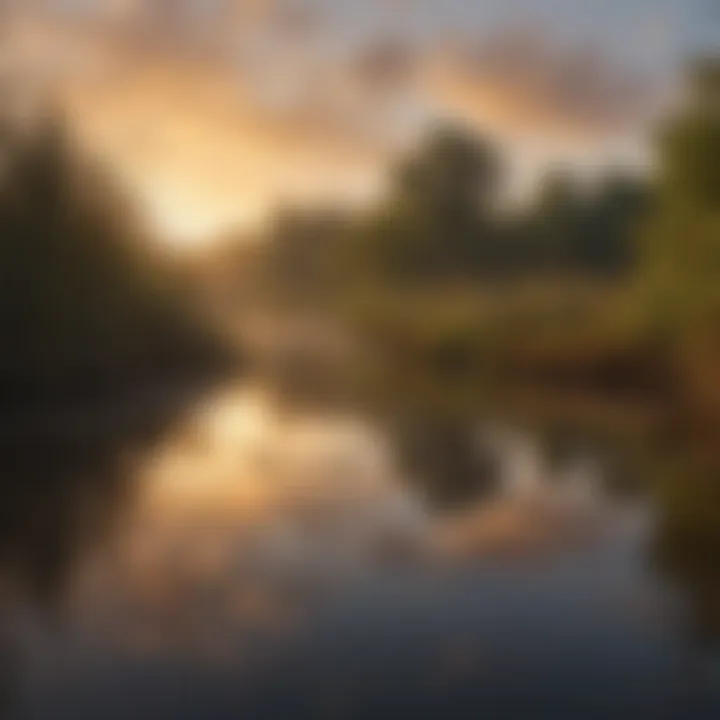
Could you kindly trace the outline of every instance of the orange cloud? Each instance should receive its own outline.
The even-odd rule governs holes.
[[[657,108],[660,97],[659,88],[648,78],[613,64],[608,56],[589,46],[573,47],[554,42],[552,37],[525,31],[510,31],[498,34],[481,42],[448,48],[436,56],[429,74],[430,91],[440,106],[450,109],[479,125],[497,129],[506,134],[519,134],[585,143],[632,132],[644,124]]]
[[[450,115],[521,149],[537,168],[553,154],[584,153],[589,156],[610,138],[626,135],[643,122],[654,101],[653,91],[611,65],[602,54],[559,47],[544,36],[510,32],[484,41],[450,47],[398,38],[374,38],[351,49],[338,50],[320,36],[321,18],[288,10],[291,6],[269,0],[229,0],[217,3],[218,12],[195,26],[185,14],[149,12],[150,5],[132,0],[114,0],[111,13],[63,20],[38,13],[20,15],[7,25],[0,55],[0,66],[49,81],[66,107],[79,138],[107,161],[136,193],[161,231],[190,240],[256,221],[278,203],[366,200],[381,188],[384,168],[397,152],[406,148],[433,117]]]

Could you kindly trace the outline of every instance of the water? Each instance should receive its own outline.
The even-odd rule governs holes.
[[[249,386],[225,389],[170,422],[140,424],[132,417],[110,431],[79,427],[68,436],[48,435],[5,443],[3,473],[6,501],[3,509],[0,660],[0,706],[9,718],[153,718],[596,718],[720,718],[720,660],[708,628],[715,605],[713,563],[679,563],[685,572],[666,573],[656,558],[665,510],[648,495],[617,493],[606,456],[584,442],[553,458],[540,433],[486,418],[452,427],[448,422],[421,423],[422,433],[354,412],[287,408],[264,388]],[[673,569],[684,556],[672,542]]]

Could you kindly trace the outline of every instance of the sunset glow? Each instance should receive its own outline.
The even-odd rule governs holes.
[[[720,0],[0,0],[0,616],[0,720],[467,720],[720,720]]]
[[[448,32],[412,31],[401,11],[379,6],[367,10],[367,30],[353,24],[353,11],[321,2],[306,6],[284,0],[261,5],[253,2],[166,2],[162,4],[94,1],[52,10],[40,1],[32,11],[7,10],[4,66],[29,71],[56,87],[83,139],[126,179],[141,201],[152,229],[180,247],[194,246],[257,223],[278,205],[353,200],[370,197],[395,155],[411,145],[433,121],[452,118],[493,137],[517,159],[509,185],[530,186],[550,163],[602,166],[608,147],[618,148],[612,160],[634,163],[640,153],[636,138],[668,95],[673,81],[665,62],[682,48],[680,35],[657,31],[639,57],[609,57],[615,48],[597,41],[589,24],[571,43],[543,22],[530,23],[520,1],[517,16],[499,21],[454,4],[445,15],[431,0],[418,2],[417,17],[442,18]],[[619,20],[609,9],[601,20],[614,28]],[[546,0],[551,18],[559,0]],[[639,9],[637,23],[648,35]],[[339,49],[334,37],[348,39]]]

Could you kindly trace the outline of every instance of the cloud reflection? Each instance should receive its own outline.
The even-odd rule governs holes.
[[[390,439],[379,427],[352,416],[300,413],[277,402],[272,394],[257,386],[222,392],[202,406],[141,469],[137,505],[115,549],[115,561],[89,565],[77,593],[79,615],[92,638],[112,638],[131,652],[198,652],[222,659],[235,655],[255,637],[288,633],[325,601],[388,568],[407,567],[407,561],[445,564],[451,559],[465,562],[492,554],[524,556],[589,537],[595,505],[562,504],[562,490],[551,493],[545,484],[548,469],[528,454],[531,441],[521,434],[507,434],[492,446],[505,457],[503,487],[515,489],[439,517],[423,499],[421,488],[403,473]],[[536,474],[537,493],[517,491],[518,475]]]

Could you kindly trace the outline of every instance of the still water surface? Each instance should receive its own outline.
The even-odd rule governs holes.
[[[713,643],[693,632],[692,603],[683,586],[658,570],[654,557],[661,512],[648,498],[611,491],[614,468],[586,441],[553,458],[539,435],[527,429],[484,420],[464,425],[462,443],[427,431],[409,445],[385,424],[348,412],[298,410],[283,406],[265,388],[244,386],[224,389],[162,429],[145,428],[138,438],[126,429],[111,441],[96,427],[79,427],[68,437],[5,443],[3,463],[7,500],[3,511],[1,604],[0,717],[45,719],[346,718],[720,718],[720,658]],[[450,481],[461,469],[463,491],[442,499],[418,473],[409,455],[435,459],[435,468]],[[430,452],[441,436],[443,448]]]

